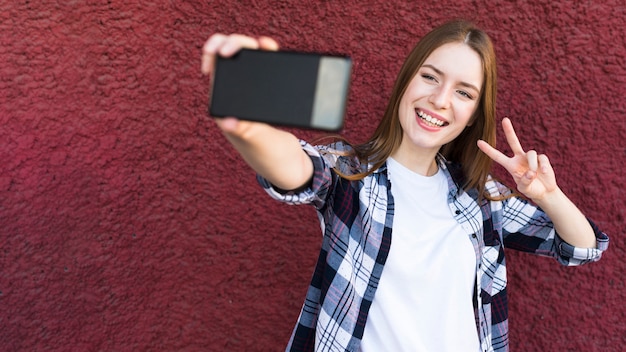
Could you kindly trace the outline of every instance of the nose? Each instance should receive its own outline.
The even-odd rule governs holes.
[[[449,108],[451,99],[451,89],[448,88],[442,85],[433,90],[429,98],[430,103],[437,109],[445,109]]]

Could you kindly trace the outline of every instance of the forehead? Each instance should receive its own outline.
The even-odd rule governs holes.
[[[483,82],[484,73],[482,60],[478,53],[466,44],[459,42],[448,43],[441,46],[434,50],[426,59],[423,66],[427,65],[435,68],[443,73],[447,77],[458,81],[465,82],[481,87]]]

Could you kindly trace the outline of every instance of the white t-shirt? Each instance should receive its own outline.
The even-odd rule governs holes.
[[[413,172],[389,157],[387,164],[395,206],[391,248],[368,316],[361,347],[362,352],[399,351],[473,351],[479,351],[479,343],[472,301],[475,284],[476,260],[474,249],[470,240],[453,217],[447,202],[448,187],[445,175],[440,169],[433,177],[426,177]]]

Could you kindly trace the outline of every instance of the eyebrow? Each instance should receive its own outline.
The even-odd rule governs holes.
[[[433,70],[438,74],[442,76],[445,76],[445,73],[434,66],[429,64],[425,64],[421,66],[423,67],[427,67]],[[466,87],[476,90],[476,92],[480,93],[481,91],[474,85],[470,83],[461,81],[459,84]]]

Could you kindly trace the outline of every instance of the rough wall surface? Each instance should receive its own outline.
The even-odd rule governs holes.
[[[511,311],[511,346],[513,351],[621,351],[626,343],[624,236],[626,129],[625,0],[553,1],[334,1],[171,1],[101,0],[79,1],[0,1],[0,351],[270,351],[283,349],[301,306],[320,243],[319,228],[312,208],[280,205],[268,199],[256,185],[254,177],[205,115],[209,80],[199,74],[199,49],[209,34],[219,31],[274,36],[284,48],[341,52],[353,56],[355,66],[344,136],[360,142],[376,125],[401,62],[418,38],[433,26],[453,17],[470,18],[487,30],[495,41],[499,63],[498,117],[512,116],[524,144],[550,155],[562,189],[612,237],[612,246],[601,262],[578,268],[563,268],[548,259],[508,252]],[[298,136],[309,139],[319,135],[315,132],[293,130]]]

